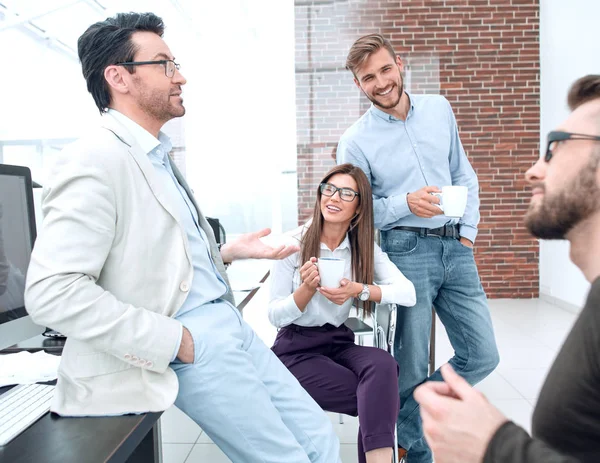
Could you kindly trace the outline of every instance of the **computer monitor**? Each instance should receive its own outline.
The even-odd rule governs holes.
[[[0,350],[40,334],[44,332],[45,328],[33,323],[25,308],[24,299],[25,279],[36,234],[34,206],[31,174],[29,169],[25,167],[0,164]]]

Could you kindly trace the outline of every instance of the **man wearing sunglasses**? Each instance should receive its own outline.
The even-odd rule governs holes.
[[[447,365],[442,370],[445,382],[428,383],[416,389],[415,396],[420,405],[425,435],[434,452],[436,463],[589,463],[600,462],[600,79],[600,75],[589,75],[576,81],[569,92],[568,103],[573,112],[557,131],[549,132],[547,148],[537,163],[527,171],[526,178],[532,188],[532,198],[524,221],[532,234],[542,239],[567,239],[570,243],[570,256],[592,286],[585,305],[552,365],[539,396],[532,419],[532,436],[505,417],[478,392],[473,389]]]
[[[36,323],[58,329],[67,336],[52,411],[68,416],[114,415],[164,410],[175,403],[199,425],[233,462],[247,463],[312,462],[330,463],[339,461],[339,443],[329,419],[286,368],[250,328],[235,307],[223,262],[247,258],[283,258],[298,250],[297,246],[272,248],[258,240],[270,230],[248,234],[219,248],[186,182],[168,156],[172,143],[160,129],[168,120],[185,115],[181,90],[186,81],[163,38],[164,22],[153,14],[127,13],[93,24],[78,40],[78,51],[87,85],[103,118],[101,126],[60,153],[52,169],[43,201],[45,219],[32,256],[27,277],[26,305]]]

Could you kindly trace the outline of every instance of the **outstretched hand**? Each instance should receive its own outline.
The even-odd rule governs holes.
[[[456,374],[450,365],[446,364],[440,369],[445,382],[433,381],[428,381],[417,388],[414,393],[415,400],[419,403],[425,437],[433,452],[436,463],[480,463],[483,459],[489,442],[499,427],[508,420],[501,412],[491,405],[482,393],[472,388],[463,378]]]
[[[221,255],[224,262],[230,262],[241,259],[272,259],[277,260],[282,259],[294,253],[299,251],[299,247],[294,245],[283,245],[276,247],[269,246],[259,239],[268,236],[272,231],[268,228],[259,231],[242,235],[234,241],[227,243],[221,247]]]

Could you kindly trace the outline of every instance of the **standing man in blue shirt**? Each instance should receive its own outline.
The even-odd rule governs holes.
[[[489,310],[473,256],[473,248],[480,216],[477,177],[467,158],[460,140],[455,118],[449,102],[440,95],[409,95],[403,88],[403,64],[388,40],[377,33],[359,38],[350,49],[345,66],[353,73],[355,83],[372,103],[368,111],[344,133],[338,145],[337,163],[351,162],[364,170],[372,184],[376,227],[381,230],[381,247],[404,274],[414,283],[417,294],[417,305],[399,311],[395,344],[395,355],[400,367],[399,389],[401,406],[398,419],[398,440],[401,455],[408,455],[409,463],[432,463],[432,454],[424,438],[418,404],[413,397],[413,390],[426,380],[442,380],[439,370],[428,377],[428,350],[433,306],[445,327],[455,352],[449,362],[456,371],[473,385],[493,371],[499,360]],[[468,200],[464,215],[459,221],[445,217],[439,206],[439,198],[431,193],[439,192],[445,185],[463,185],[468,187]]]

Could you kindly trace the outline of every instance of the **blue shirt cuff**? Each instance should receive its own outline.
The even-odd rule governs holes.
[[[468,239],[473,243],[475,243],[475,241],[477,234],[477,230],[476,228],[466,224],[459,224],[460,227],[459,232],[461,237],[464,237]]]

